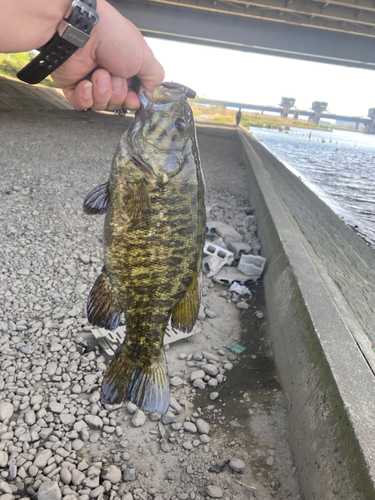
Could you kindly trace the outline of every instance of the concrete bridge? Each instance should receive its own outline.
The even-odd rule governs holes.
[[[292,116],[297,119],[300,116],[305,116],[316,125],[319,124],[320,119],[329,119],[356,123],[356,130],[359,124],[363,124],[365,127],[365,133],[375,134],[374,118],[371,115],[372,109],[369,110],[369,116],[349,116],[330,113],[320,108],[325,106],[319,106],[319,104],[328,104],[315,101],[312,105],[312,109],[308,110],[301,110],[297,108],[282,105],[274,106],[252,104],[229,101],[222,101],[205,99],[201,98],[196,101],[200,104],[236,108],[240,108],[245,111],[259,111],[263,113],[278,113],[284,117]]]

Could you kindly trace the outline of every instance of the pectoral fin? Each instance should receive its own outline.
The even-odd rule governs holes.
[[[169,403],[169,387],[168,372],[165,354],[162,353],[159,358],[153,361],[148,366],[141,366],[130,359],[126,350],[126,346],[120,346],[104,377],[101,390],[101,398],[104,403],[111,404],[119,404],[129,399],[140,408],[149,411],[156,411],[161,414],[167,413]]]
[[[147,182],[146,179],[142,179],[136,186],[131,188],[127,193],[126,198],[126,210],[129,216],[133,220],[139,220],[147,222],[150,222],[151,218],[151,202],[147,186]]]
[[[118,327],[122,310],[119,306],[110,288],[109,282],[105,272],[105,266],[102,272],[97,279],[88,297],[87,304],[87,314],[89,322],[93,325],[113,331]]]
[[[95,188],[89,193],[84,201],[83,208],[84,213],[88,215],[104,214],[108,212],[110,197],[109,186],[109,182],[106,183]]]
[[[190,332],[194,326],[199,312],[200,294],[200,284],[201,278],[200,274],[195,274],[193,280],[184,297],[178,305],[173,311],[171,320],[172,324],[172,327],[176,328],[184,332]]]

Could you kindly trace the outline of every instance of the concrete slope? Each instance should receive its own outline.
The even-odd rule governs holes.
[[[371,345],[340,287],[339,276],[336,283],[329,272],[323,252],[332,252],[332,259],[345,276],[354,276],[357,288],[365,287],[374,267],[374,252],[357,236],[313,193],[249,134],[240,129],[239,134],[244,160],[248,166],[251,179],[251,204],[255,206],[261,240],[264,247],[263,255],[267,257],[267,266],[264,276],[267,308],[276,361],[289,405],[289,415],[293,449],[298,466],[301,484],[306,499],[329,500],[333,499],[368,500],[375,498],[375,454],[373,450],[375,425],[375,378],[364,353],[371,357]],[[303,232],[303,220],[316,220],[315,228],[325,228],[318,239],[329,233],[338,243],[323,251],[314,241],[314,223],[309,224],[309,234]],[[360,264],[353,270],[352,261],[355,257]],[[346,258],[350,247],[350,260]]]

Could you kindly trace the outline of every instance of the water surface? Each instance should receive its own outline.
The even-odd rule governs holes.
[[[287,133],[272,129],[254,128],[250,129],[254,136],[259,140],[281,161],[297,175],[347,223],[351,226],[371,245],[375,245],[375,136],[354,132],[334,130],[330,132],[293,128]]]

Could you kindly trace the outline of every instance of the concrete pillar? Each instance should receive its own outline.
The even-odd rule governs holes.
[[[281,112],[281,117],[286,118],[287,118],[291,107],[293,107],[295,104],[295,99],[293,98],[282,97],[282,100],[280,106],[284,107],[283,108]]]
[[[320,125],[319,124],[322,114],[323,111],[326,111],[328,104],[327,102],[315,101],[312,104],[312,108],[314,112],[314,114],[312,118],[312,122],[316,125]]]
[[[370,123],[366,123],[365,126],[364,133],[367,134],[375,134],[375,108],[370,108],[368,112],[368,116],[371,118],[371,122]]]
[[[299,117],[299,111],[294,111],[294,119],[298,119]]]

